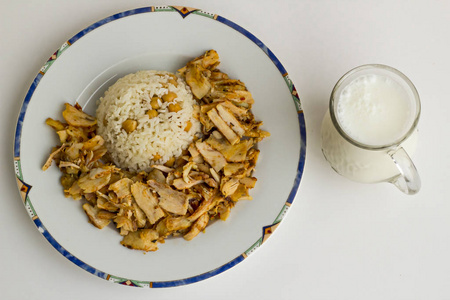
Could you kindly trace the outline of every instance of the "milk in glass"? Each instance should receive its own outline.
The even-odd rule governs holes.
[[[361,182],[370,183],[379,182],[399,175],[399,170],[385,151],[369,151],[351,143],[340,134],[344,135],[358,143],[372,147],[381,147],[393,144],[406,135],[414,122],[416,114],[414,99],[403,86],[393,79],[379,74],[364,74],[354,79],[340,90],[340,94],[335,95],[337,104],[334,108],[335,119],[343,132],[339,133],[333,123],[328,112],[323,120],[322,129],[322,150],[326,158],[337,172],[350,179]],[[417,143],[417,129],[400,145],[410,156],[414,153]]]

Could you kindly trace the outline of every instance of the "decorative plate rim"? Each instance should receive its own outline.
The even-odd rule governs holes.
[[[103,279],[123,285],[147,288],[154,288],[171,287],[189,284],[204,280],[219,274],[233,267],[241,262],[256,250],[268,239],[284,217],[293,202],[298,191],[304,168],[306,152],[306,126],[302,106],[296,89],[283,66],[270,49],[253,34],[235,23],[219,15],[209,13],[199,9],[181,6],[148,6],[124,11],[99,20],[76,34],[64,43],[52,55],[42,67],[34,79],[23,101],[18,117],[14,139],[14,166],[19,193],[30,217],[39,231],[57,251],[73,263],[86,271]],[[28,105],[40,81],[47,71],[60,55],[75,42],[93,30],[107,23],[126,17],[144,13],[154,13],[157,12],[175,12],[180,14],[183,19],[192,14],[202,16],[215,20],[239,32],[256,44],[270,59],[278,69],[291,93],[297,112],[300,131],[300,155],[296,174],[292,188],[286,201],[273,223],[263,227],[261,237],[256,241],[243,253],[227,263],[213,270],[187,278],[167,281],[143,281],[124,278],[108,274],[85,263],[73,255],[58,243],[44,226],[34,209],[28,194],[32,186],[24,182],[20,160],[20,144],[23,123]]]

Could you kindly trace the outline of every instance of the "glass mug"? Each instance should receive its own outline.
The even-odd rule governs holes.
[[[358,182],[369,183],[388,182],[393,184],[406,194],[415,194],[420,190],[421,181],[417,171],[408,153],[413,154],[416,147],[418,138],[417,125],[420,114],[420,100],[417,91],[412,83],[404,74],[393,68],[383,65],[372,64],[356,67],[344,75],[336,84],[332,92],[329,104],[329,109],[322,122],[322,151],[326,159],[334,170],[345,177]]]

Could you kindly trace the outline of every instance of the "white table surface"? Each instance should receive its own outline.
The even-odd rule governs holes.
[[[240,0],[218,1],[127,1],[113,0],[91,1],[86,0],[70,1],[13,1],[1,0],[0,4],[1,136],[1,165],[6,167],[1,174],[0,245],[0,299],[11,299],[450,299],[450,200],[447,193],[450,182],[450,140],[449,131],[450,99],[448,95],[450,62],[450,1],[391,1],[318,0],[314,1],[252,1]],[[271,49],[286,68],[300,95],[307,123],[307,146],[306,165],[299,192],[290,211],[272,237],[257,252],[229,271],[199,283],[170,289],[144,289],[125,287],[102,280],[77,267],[55,251],[39,233],[26,212],[17,191],[13,167],[12,145],[17,115],[28,88],[42,65],[60,45],[79,31],[98,20],[118,12],[138,7],[163,4],[186,5],[221,15],[249,30]],[[380,63],[390,65],[404,72],[416,85],[422,100],[419,145],[414,160],[422,178],[423,188],[417,196],[406,196],[388,184],[365,185],[352,182],[334,173],[323,158],[320,148],[320,125],[328,103],[330,92],[338,78],[351,68],[365,63]]]

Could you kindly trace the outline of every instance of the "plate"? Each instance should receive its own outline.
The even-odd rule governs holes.
[[[101,278],[121,284],[150,288],[179,286],[204,280],[227,270],[243,261],[266,241],[278,226],[288,211],[298,190],[305,161],[306,139],[305,121],[300,101],[295,88],[282,64],[261,41],[245,29],[225,18],[197,9],[174,6],[152,6],[122,12],[99,21],[81,31],[62,45],[45,64],[35,78],[25,98],[19,114],[15,135],[14,156],[15,171],[20,194],[28,213],[40,232],[59,253],[81,268]],[[171,239],[160,245],[158,251],[146,253],[130,250],[120,245],[121,238],[113,228],[108,227],[100,230],[89,224],[79,202],[64,197],[59,181],[60,172],[54,165],[44,173],[41,169],[52,147],[58,143],[57,136],[45,123],[47,117],[62,119],[61,114],[65,102],[78,103],[89,113],[94,113],[96,101],[111,84],[123,75],[143,69],[176,70],[209,49],[215,49],[219,54],[221,62],[220,69],[230,76],[243,81],[255,99],[253,110],[256,118],[264,122],[264,128],[272,134],[258,145],[261,153],[254,175],[258,180],[256,187],[250,191],[254,200],[238,202],[227,221],[214,222],[205,231],[190,242],[180,239]]]

